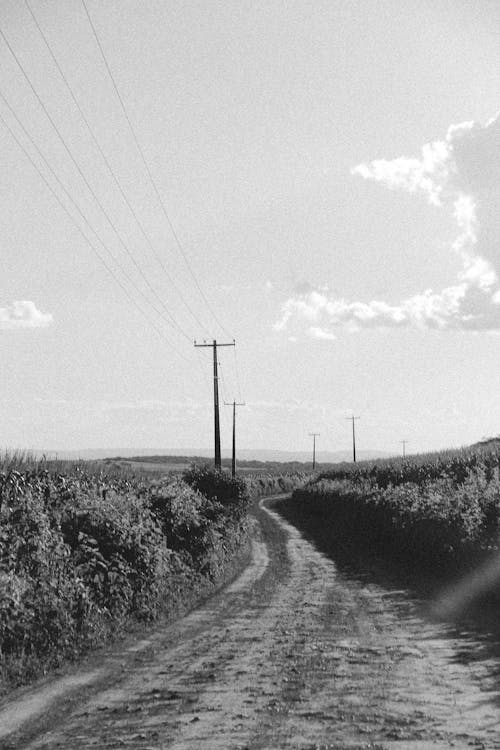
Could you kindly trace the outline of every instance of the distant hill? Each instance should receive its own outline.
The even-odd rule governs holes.
[[[197,449],[89,449],[67,451],[63,450],[32,451],[36,456],[44,454],[49,458],[55,458],[71,460],[100,460],[112,458],[137,458],[158,460],[166,457],[173,458],[192,459],[197,457],[211,459],[213,455],[213,450]],[[312,463],[312,451],[285,451],[269,449],[242,449],[237,451],[237,458],[241,461],[269,463]],[[317,451],[316,456],[317,463],[326,464],[352,460],[352,452],[348,450],[330,451]],[[384,458],[394,455],[386,452],[374,450],[357,450],[357,460],[371,460],[377,458]],[[222,450],[222,457],[227,459],[231,457],[231,450]]]
[[[254,460],[266,462],[270,461],[283,463],[296,462],[301,462],[308,463],[312,462],[312,451],[285,451],[273,450],[250,449],[238,451],[239,458],[243,460]],[[352,451],[348,450],[341,450],[337,451],[316,451],[316,463],[336,463],[352,460]],[[357,456],[358,460],[368,460],[379,458],[389,457],[391,454],[382,451],[370,450],[357,450]]]

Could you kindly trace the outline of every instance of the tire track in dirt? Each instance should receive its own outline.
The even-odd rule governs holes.
[[[398,750],[480,747],[500,748],[500,722],[497,661],[477,636],[457,633],[450,625],[431,623],[421,614],[418,601],[405,590],[388,589],[343,573],[275,511],[280,505],[270,499],[255,511],[262,533],[253,545],[253,562],[235,582],[187,616],[144,640],[137,651],[109,655],[113,664],[122,659],[121,671],[101,669],[101,680],[66,717],[62,715],[63,703],[51,703],[51,718],[9,738],[1,747],[34,750],[108,748],[195,750],[245,750],[363,748]]]

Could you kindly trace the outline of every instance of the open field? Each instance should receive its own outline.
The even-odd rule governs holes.
[[[213,466],[213,459],[202,456],[183,456],[160,455],[154,456],[120,457],[102,459],[102,464],[120,469],[153,471],[160,472],[183,472],[193,465],[200,466]],[[277,461],[237,460],[237,473],[244,476],[257,474],[268,475],[285,475],[310,472],[312,467],[310,462],[292,461],[283,462]],[[231,459],[222,458],[221,464],[224,471],[231,471]],[[334,465],[330,463],[321,464],[317,463],[318,470],[327,470]]]

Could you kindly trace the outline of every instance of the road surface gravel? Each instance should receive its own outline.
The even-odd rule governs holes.
[[[500,748],[499,660],[492,636],[459,630],[453,625],[434,622],[422,613],[421,602],[405,588],[387,587],[344,571],[276,511],[285,500],[262,500],[256,512],[259,531],[253,543],[252,562],[237,579],[183,619],[145,635],[142,640],[109,649],[78,672],[22,692],[0,708],[0,748],[37,750],[106,748],[136,750],[247,750],[372,748],[376,750],[420,750],[442,748]]]

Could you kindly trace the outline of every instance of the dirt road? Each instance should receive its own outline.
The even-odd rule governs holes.
[[[261,533],[254,543],[252,563],[236,581],[197,610],[167,628],[149,634],[143,640],[109,652],[84,671],[23,694],[17,702],[0,707],[0,748],[47,749],[128,748],[132,750],[217,750],[383,748],[398,750],[422,750],[426,748],[500,748],[499,661],[491,637],[456,631],[452,626],[433,623],[420,614],[419,602],[406,591],[386,587],[344,572],[276,512],[276,501],[264,501],[257,512]]]

